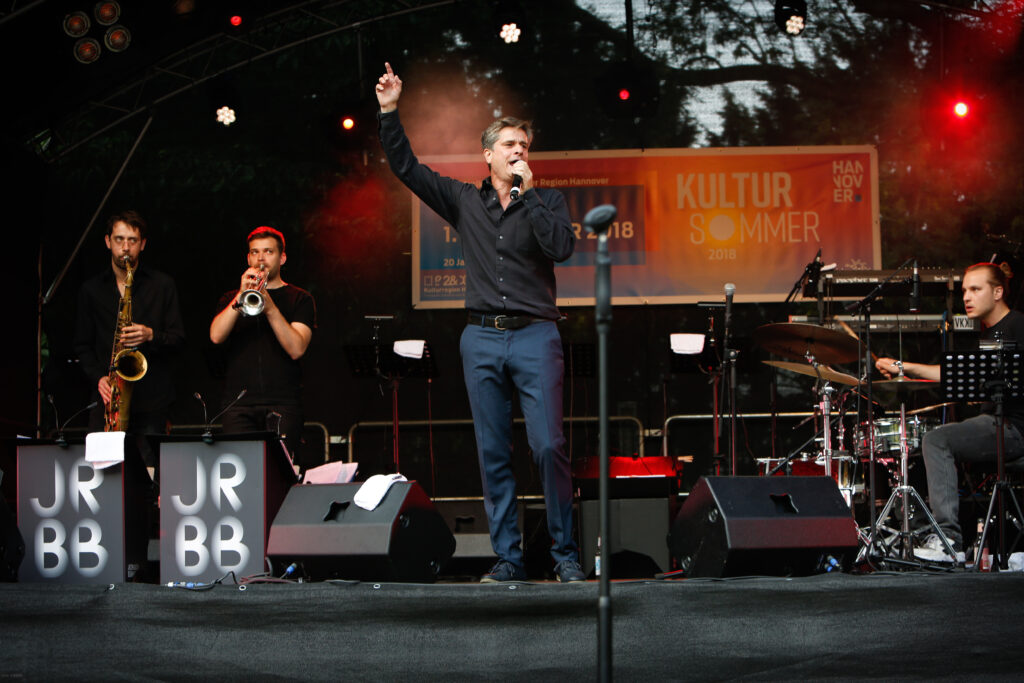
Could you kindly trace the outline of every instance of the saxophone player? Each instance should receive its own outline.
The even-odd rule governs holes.
[[[301,400],[302,378],[300,359],[305,355],[316,327],[316,309],[313,297],[307,291],[283,281],[280,270],[287,260],[283,233],[273,227],[259,226],[247,236],[247,268],[242,274],[238,288],[225,293],[219,301],[217,314],[211,322],[210,339],[213,344],[224,348],[227,361],[225,403],[242,394],[222,415],[223,433],[274,432],[281,436],[295,461],[301,444],[303,417]]]
[[[121,417],[127,420],[127,431],[146,465],[156,471],[158,458],[143,435],[167,433],[168,413],[175,396],[173,377],[175,356],[184,343],[184,329],[176,286],[171,276],[140,265],[140,257],[146,246],[147,223],[139,213],[129,210],[115,214],[108,219],[104,242],[110,254],[110,265],[97,275],[84,283],[79,293],[74,347],[83,371],[95,387],[100,400],[90,416],[90,430],[102,431],[111,402],[112,348],[137,349],[145,358],[148,366],[143,376],[132,383],[129,415]],[[130,292],[132,318],[129,324],[119,324],[119,314],[130,270],[132,273]],[[113,338],[118,327],[122,331],[118,339]]]

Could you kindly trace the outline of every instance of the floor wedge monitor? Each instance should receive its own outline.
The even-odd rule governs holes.
[[[433,582],[455,550],[455,539],[442,517],[416,481],[394,483],[374,510],[365,510],[352,501],[361,484],[320,484],[295,486],[290,490],[271,527],[268,544],[268,554],[275,573],[281,575],[294,563],[293,574],[313,580],[349,579],[387,581]]]
[[[687,577],[772,576],[801,576],[843,568],[850,563],[857,550],[857,528],[850,509],[845,503],[835,481],[829,477],[702,477],[695,485],[673,523],[669,539],[672,554]]]

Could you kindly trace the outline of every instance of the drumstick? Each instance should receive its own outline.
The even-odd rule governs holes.
[[[851,327],[844,321],[838,318],[833,319],[851,336],[859,341],[860,341],[859,337]],[[874,352],[872,352],[871,357],[873,362],[877,362],[878,358]]]

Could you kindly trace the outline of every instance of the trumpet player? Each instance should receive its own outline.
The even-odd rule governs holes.
[[[103,430],[106,406],[111,402],[112,348],[121,347],[138,349],[146,359],[148,367],[143,376],[133,383],[127,431],[147,466],[155,470],[158,465],[156,455],[142,435],[167,433],[168,414],[175,397],[174,370],[176,355],[184,343],[184,329],[175,282],[169,275],[141,265],[141,256],[146,247],[147,223],[139,213],[130,210],[115,214],[108,219],[104,242],[110,254],[110,266],[83,284],[79,294],[74,346],[82,369],[95,387],[100,400],[90,416],[90,430]],[[119,304],[125,294],[128,268],[133,269],[132,300],[132,321],[121,328],[120,340],[113,339],[118,323]]]
[[[213,344],[224,347],[227,359],[225,403],[245,392],[222,416],[222,425],[224,433],[273,432],[281,435],[294,459],[301,443],[303,416],[301,401],[301,359],[308,349],[316,324],[315,301],[308,292],[282,280],[281,269],[287,260],[284,235],[274,227],[260,226],[248,235],[247,268],[242,274],[238,288],[223,294],[210,327],[210,338]]]

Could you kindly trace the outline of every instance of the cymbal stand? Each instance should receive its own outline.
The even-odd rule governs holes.
[[[955,557],[954,549],[945,536],[918,492],[909,483],[909,448],[907,436],[905,402],[901,399],[900,410],[900,456],[899,485],[895,487],[878,517],[867,549],[869,553],[876,549],[881,549],[881,554],[871,556],[872,560],[883,562],[900,560],[905,564],[923,565],[915,559],[913,537],[922,531],[912,531],[910,527],[911,502],[915,502],[920,510],[926,514],[930,530],[937,534],[944,544],[950,556]],[[898,502],[902,504],[899,531],[886,525]],[[878,531],[884,531],[888,537],[882,540]]]

